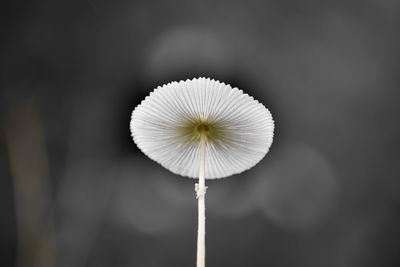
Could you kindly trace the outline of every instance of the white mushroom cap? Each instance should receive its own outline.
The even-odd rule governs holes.
[[[206,137],[206,154],[205,179],[221,178],[242,172],[254,166],[266,155],[273,141],[274,122],[268,109],[252,97],[237,88],[233,88],[229,85],[207,78],[199,78],[178,82],[174,82],[158,87],[137,106],[132,113],[130,127],[133,138],[138,147],[149,157],[173,173],[193,178],[198,178],[200,163],[200,140],[202,135]]]

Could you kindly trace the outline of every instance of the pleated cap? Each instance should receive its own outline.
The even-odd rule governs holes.
[[[132,113],[130,126],[133,139],[143,153],[173,173],[193,178],[198,178],[200,163],[200,140],[203,136],[206,140],[206,155],[205,178],[210,179],[221,178],[242,172],[254,166],[266,155],[273,141],[274,122],[268,109],[252,97],[237,88],[233,88],[229,85],[209,78],[195,78],[195,79],[171,83],[158,87],[137,106]]]

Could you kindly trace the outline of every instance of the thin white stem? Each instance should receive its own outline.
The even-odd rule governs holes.
[[[205,195],[207,187],[205,185],[205,177],[206,143],[206,138],[202,136],[200,143],[200,161],[199,180],[199,184],[196,184],[196,190],[198,202],[198,229],[197,250],[197,267],[205,267]]]

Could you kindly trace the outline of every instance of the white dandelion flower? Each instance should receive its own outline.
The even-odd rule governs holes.
[[[132,113],[130,128],[134,140],[138,147],[149,157],[174,173],[180,175],[199,179],[199,183],[195,187],[199,201],[198,266],[204,266],[204,196],[206,191],[205,180],[225,177],[242,172],[254,166],[266,155],[273,141],[274,122],[268,109],[252,97],[237,88],[233,88],[229,85],[207,78],[199,78],[183,81],[170,83],[157,88],[138,105]]]

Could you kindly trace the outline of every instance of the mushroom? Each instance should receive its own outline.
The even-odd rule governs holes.
[[[252,97],[237,88],[233,88],[229,85],[209,78],[193,78],[195,79],[177,82],[173,82],[158,87],[137,106],[132,113],[130,127],[134,141],[144,154],[175,174],[199,179],[199,183],[195,185],[196,197],[198,201],[198,229],[197,252],[197,267],[205,267],[205,196],[206,192],[205,179],[215,179],[222,178],[237,174],[249,169],[258,163],[268,152],[273,140],[274,122],[268,109]]]

